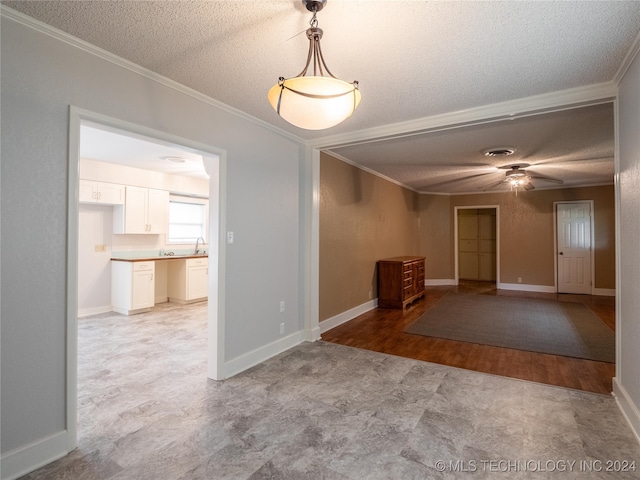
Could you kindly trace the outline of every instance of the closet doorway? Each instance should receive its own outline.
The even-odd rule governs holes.
[[[498,206],[484,206],[482,207],[455,207],[456,271],[456,284],[461,280],[468,280],[494,282],[498,283]]]

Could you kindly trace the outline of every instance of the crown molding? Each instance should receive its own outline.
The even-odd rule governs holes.
[[[367,167],[359,164],[330,150],[323,150],[323,152],[341,161],[361,170],[380,178],[401,187],[419,194],[419,193],[423,193],[399,181],[389,177],[381,173]]]
[[[499,121],[511,120],[519,118],[609,102],[614,100],[617,96],[617,87],[612,81],[585,86],[533,96],[447,113],[365,129],[359,131],[318,138],[307,142],[311,147],[323,149],[348,146],[428,133]]]
[[[0,5],[0,17],[9,19],[17,23],[58,40],[142,76],[150,79],[207,104],[260,126],[276,134],[301,144],[306,144],[305,140],[284,130],[235,108],[225,104],[204,94],[132,62],[47,24],[4,5]]]
[[[622,80],[626,72],[634,60],[640,53],[640,31],[636,36],[616,73],[613,78],[613,83],[617,86]]]

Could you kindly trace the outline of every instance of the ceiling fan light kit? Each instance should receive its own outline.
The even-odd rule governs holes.
[[[309,130],[319,130],[329,128],[338,124],[350,117],[358,106],[361,98],[358,81],[354,81],[350,83],[336,78],[327,67],[319,44],[323,34],[323,30],[317,27],[318,23],[316,15],[326,4],[328,0],[302,0],[303,4],[313,15],[306,33],[309,40],[309,49],[305,67],[297,76],[287,79],[280,77],[278,81],[269,91],[267,96],[270,104],[283,119],[295,126]],[[313,65],[313,75],[305,76],[311,64]]]
[[[519,166],[515,166],[512,170],[506,172],[507,181],[509,182],[512,190],[516,190],[515,191],[517,197],[518,189],[520,187],[524,187],[524,185],[529,185],[529,182],[526,182],[527,178],[524,170],[519,170]]]
[[[529,175],[524,168],[530,166],[529,164],[515,164],[499,167],[501,169],[507,169],[504,179],[489,185],[482,190],[488,190],[506,182],[510,185],[512,191],[514,189],[517,197],[518,188],[522,188],[527,191],[535,189],[532,180],[540,180],[558,184],[563,184],[563,181],[555,178],[537,175]]]
[[[524,168],[532,166],[527,163],[515,163],[496,167],[498,169],[503,169],[507,170],[503,179],[481,188],[484,191],[488,191],[505,183],[509,184],[511,191],[515,190],[516,197],[520,188],[528,191],[535,189],[533,182],[534,179],[560,184],[565,183],[561,180],[549,177],[528,174]],[[495,147],[483,150],[482,153],[488,157],[505,157],[513,155],[517,150],[512,147]]]

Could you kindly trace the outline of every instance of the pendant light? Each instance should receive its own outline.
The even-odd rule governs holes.
[[[306,33],[309,40],[309,51],[305,67],[297,76],[287,79],[280,77],[277,83],[268,91],[268,100],[277,113],[286,121],[300,128],[311,130],[321,130],[337,125],[353,114],[361,99],[357,81],[347,82],[336,78],[327,67],[322,54],[320,43],[323,32],[318,26],[316,15],[324,6],[327,0],[302,0],[303,4],[313,15]],[[311,64],[313,65],[313,75],[305,76]]]

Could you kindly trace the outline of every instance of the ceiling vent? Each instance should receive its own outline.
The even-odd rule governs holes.
[[[486,156],[493,157],[504,157],[509,156],[514,154],[516,150],[513,148],[494,148],[484,151],[484,155]]]

